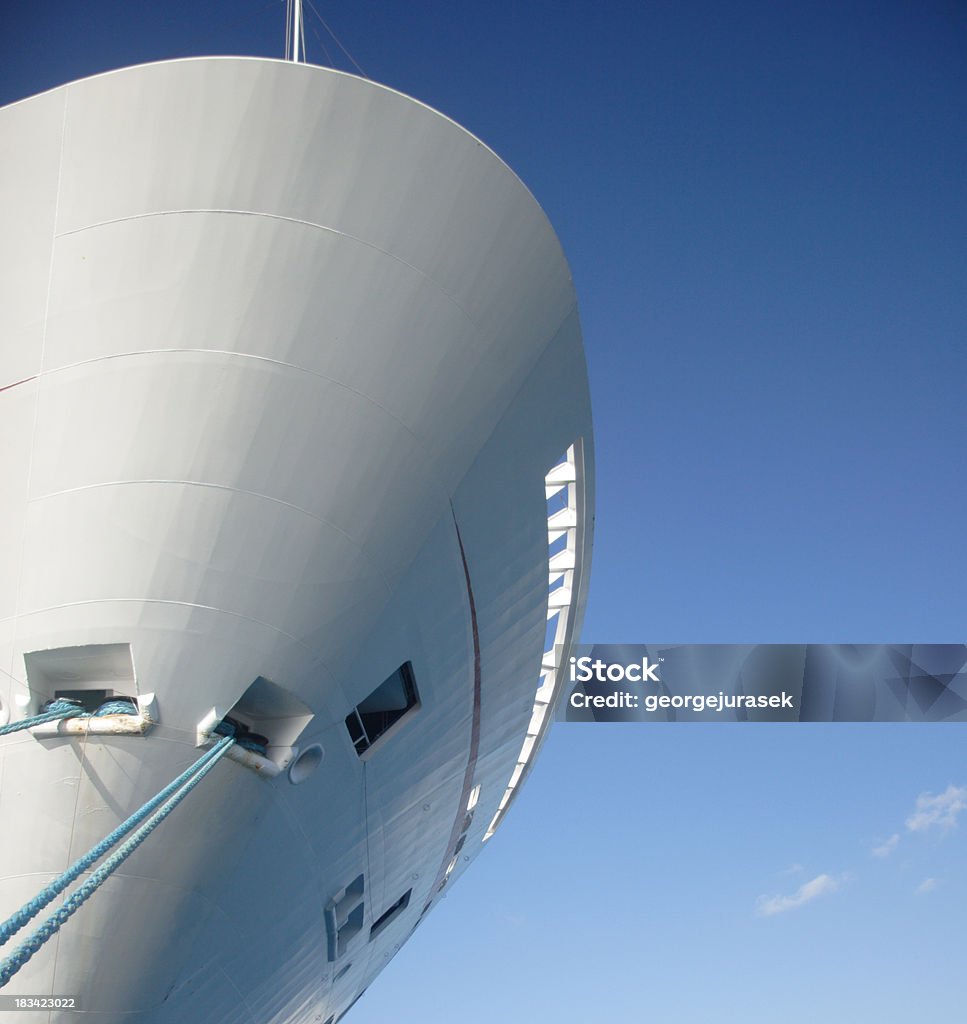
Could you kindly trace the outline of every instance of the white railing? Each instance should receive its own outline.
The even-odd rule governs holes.
[[[544,650],[532,714],[516,764],[495,815],[483,838],[484,842],[493,835],[525,772],[543,731],[547,725],[560,675],[558,657],[566,640],[573,604],[577,550],[578,517],[575,448],[571,445],[563,458],[545,475],[545,495],[547,504],[548,554],[548,582],[547,625]]]

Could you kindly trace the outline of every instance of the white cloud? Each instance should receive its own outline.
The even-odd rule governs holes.
[[[761,916],[770,916],[800,907],[824,895],[830,894],[839,888],[840,882],[828,874],[824,873],[805,883],[793,895],[760,896],[757,901],[757,913]]]
[[[900,835],[896,833],[882,843],[874,847],[871,852],[874,856],[882,858],[888,857],[895,849],[900,840]]]
[[[915,812],[906,820],[906,827],[912,831],[924,831],[934,826],[946,829],[955,826],[958,815],[967,808],[967,786],[958,787],[951,784],[944,792],[936,795],[924,792],[917,799]]]
[[[937,879],[929,877],[922,881],[915,891],[919,895],[926,894],[933,891],[937,887],[938,883]]]

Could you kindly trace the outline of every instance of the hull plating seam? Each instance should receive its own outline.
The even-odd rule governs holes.
[[[445,883],[448,876],[452,859],[461,833],[465,830],[462,826],[467,813],[479,751],[481,696],[481,655],[477,615],[469,568],[463,543],[456,517],[451,505],[453,519],[466,585],[473,643],[473,704],[470,749],[459,803],[445,854],[434,882],[427,908]]]

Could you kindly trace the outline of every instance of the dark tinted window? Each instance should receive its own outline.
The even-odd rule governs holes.
[[[418,696],[410,663],[405,663],[350,712],[346,719],[346,725],[357,753],[361,754],[397,721],[418,704]]]

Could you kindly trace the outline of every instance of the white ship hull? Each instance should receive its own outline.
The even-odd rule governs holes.
[[[5,483],[0,511],[0,720],[29,716],[58,690],[99,687],[135,697],[154,724],[142,735],[99,735],[78,723],[0,737],[0,914],[5,918],[198,757],[199,722],[231,712],[260,679],[269,758],[225,760],[2,991],[78,995],[91,1022],[322,1022],[343,1013],[485,843],[539,747],[559,688],[551,659],[542,660],[549,603],[560,643],[576,634],[586,591],[592,482],[589,398],[575,297],[559,244],[538,205],[508,168],[464,130],[417,102],[352,76],[278,61],[220,58],[149,65],[84,80],[0,110],[0,197],[6,229],[0,238],[0,462]],[[361,753],[345,719],[385,678],[409,663],[420,705]],[[552,526],[563,539],[549,601],[547,473],[568,450],[563,506]],[[362,875],[363,924],[335,949],[331,903]],[[324,758],[295,785],[287,768],[317,743]],[[372,925],[407,892],[409,901],[382,927]]]

